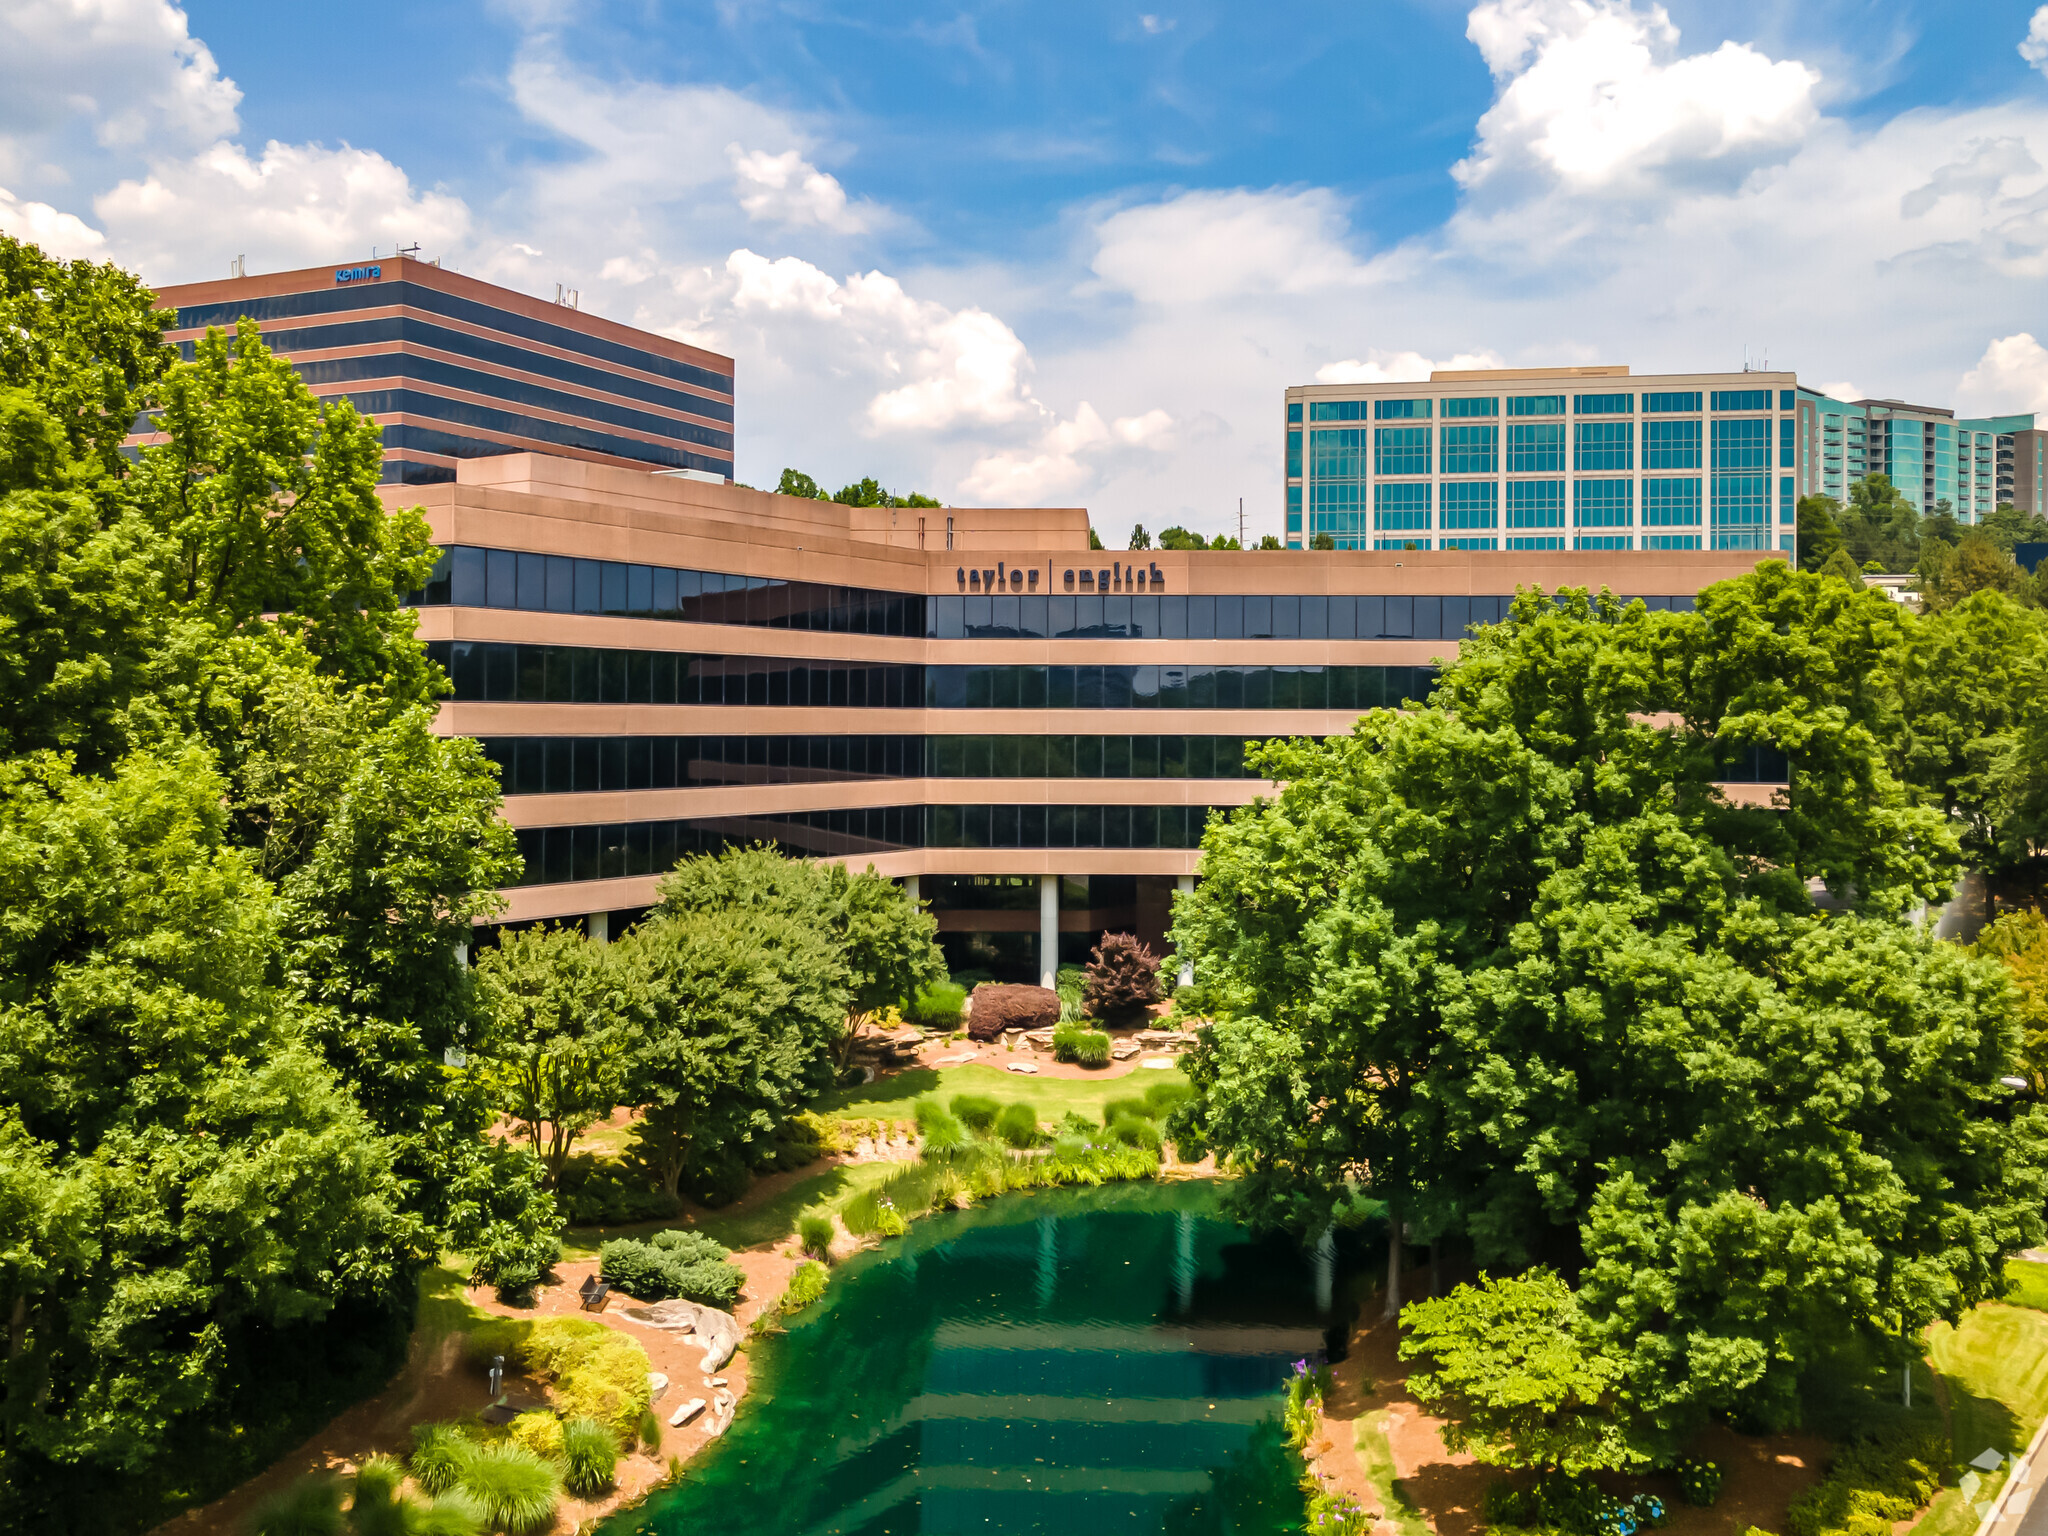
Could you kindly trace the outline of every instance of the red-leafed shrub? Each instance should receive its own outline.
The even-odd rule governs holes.
[[[1083,1003],[1088,1015],[1117,1024],[1134,1023],[1145,1014],[1149,1006],[1164,998],[1157,978],[1161,959],[1132,934],[1107,932],[1093,951],[1084,973]]]
[[[967,1020],[969,1036],[978,1041],[995,1041],[1005,1030],[1050,1028],[1058,1022],[1060,1007],[1058,995],[1053,990],[1025,985],[982,984],[974,990]]]

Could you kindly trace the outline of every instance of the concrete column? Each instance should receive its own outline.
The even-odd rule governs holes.
[[[1194,876],[1185,874],[1177,877],[1177,895],[1191,895],[1194,889]],[[1179,968],[1178,985],[1185,986],[1191,984],[1193,979],[1193,969],[1191,961],[1183,960]]]
[[[1058,935],[1059,877],[1055,875],[1040,875],[1040,959],[1041,985],[1049,990],[1055,987],[1059,961]]]
[[[909,900],[914,904],[921,900],[920,883],[920,876],[913,874],[905,878],[903,888]]]
[[[470,966],[470,946],[466,943],[459,943],[454,946],[456,962],[461,969],[467,970]]]
[[[609,912],[596,912],[588,915],[586,921],[588,937],[595,943],[606,945],[609,941]]]

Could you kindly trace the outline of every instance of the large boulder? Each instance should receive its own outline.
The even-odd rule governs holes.
[[[995,1041],[1007,1030],[1025,1030],[1050,1027],[1058,1022],[1060,1007],[1058,995],[1050,989],[1023,985],[984,984],[975,988],[967,1021],[968,1033],[977,1041]]]

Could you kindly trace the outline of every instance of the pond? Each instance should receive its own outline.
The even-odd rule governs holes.
[[[1333,1255],[1319,1262],[1286,1239],[1259,1240],[1221,1216],[1217,1190],[1204,1182],[1020,1194],[916,1223],[909,1234],[841,1265],[827,1296],[778,1337],[756,1343],[755,1385],[725,1437],[688,1468],[684,1480],[608,1523],[606,1536],[646,1532],[666,1536],[946,1536],[1100,1532],[1251,1536],[1302,1529],[1302,1500],[1277,1422],[1282,1385],[1294,1361],[1326,1349],[1348,1321],[1329,1310],[1344,1290]]]

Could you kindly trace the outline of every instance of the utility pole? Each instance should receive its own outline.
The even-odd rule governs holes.
[[[1239,537],[1238,541],[1240,549],[1245,548],[1245,533],[1244,500],[1240,496],[1238,511]]]

